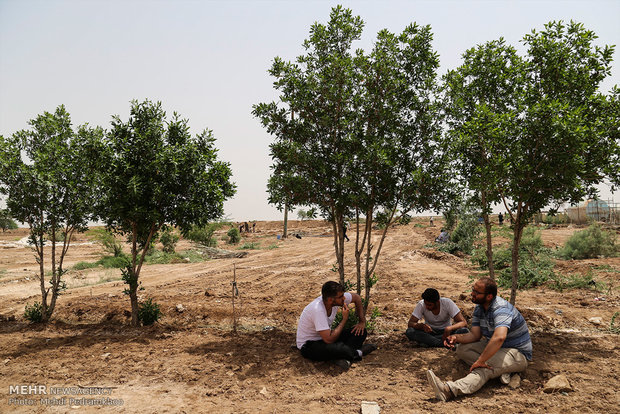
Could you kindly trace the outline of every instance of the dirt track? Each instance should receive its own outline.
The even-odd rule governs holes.
[[[164,316],[154,327],[129,328],[126,313],[130,306],[117,270],[92,269],[67,273],[68,292],[60,297],[54,321],[46,326],[28,325],[22,318],[24,305],[38,300],[39,288],[33,276],[37,267],[29,248],[0,246],[0,315],[17,317],[15,321],[0,321],[0,412],[45,412],[102,411],[126,412],[311,413],[332,410],[357,414],[362,400],[377,401],[384,413],[430,412],[618,412],[620,373],[618,336],[607,332],[612,315],[620,309],[620,258],[557,263],[563,273],[592,273],[596,280],[606,282],[607,291],[583,290],[559,292],[541,288],[518,293],[517,304],[530,326],[534,347],[534,360],[516,391],[493,380],[474,396],[438,404],[425,380],[425,369],[432,368],[443,379],[456,379],[468,371],[449,350],[412,348],[403,334],[409,316],[423,289],[432,286],[454,300],[468,318],[474,308],[467,297],[471,287],[470,276],[476,273],[467,260],[422,247],[435,238],[440,222],[433,228],[412,224],[390,230],[377,270],[379,277],[371,302],[383,312],[370,339],[380,348],[344,374],[330,364],[306,361],[293,348],[297,319],[304,306],[319,294],[321,283],[335,278],[332,240],[325,222],[292,222],[290,229],[303,237],[277,241],[281,222],[258,222],[257,231],[242,241],[260,243],[261,250],[250,250],[246,258],[213,260],[205,262],[147,266],[142,270],[143,297],[151,297],[161,305]],[[41,384],[50,387],[110,387],[108,396],[68,395],[64,406],[41,405],[40,396],[9,395],[10,385]],[[81,261],[95,261],[102,253],[98,244],[82,244],[70,249],[66,267]],[[576,391],[567,393],[543,394],[541,387],[550,377],[565,373]],[[123,399],[122,405],[71,408],[70,397]],[[574,229],[545,229],[543,239],[549,247],[561,246]],[[238,334],[232,332],[231,286],[234,263],[240,296],[235,302],[238,318]],[[9,405],[9,398],[36,398],[33,407]],[[14,241],[24,236],[24,229],[0,234],[0,241]],[[594,316],[602,316],[603,324],[596,327],[587,319]],[[177,250],[189,249],[189,243],[182,241]],[[186,309],[181,313],[176,311],[177,303]]]

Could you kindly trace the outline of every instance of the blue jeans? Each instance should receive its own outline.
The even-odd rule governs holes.
[[[418,330],[413,328],[408,328],[405,333],[408,339],[414,341],[418,342],[420,345],[428,347],[444,347],[443,341],[442,337],[444,332],[444,329],[437,330],[433,329],[432,333],[428,333],[422,330]],[[458,334],[467,333],[470,331],[466,328],[460,328],[453,332],[453,334]]]

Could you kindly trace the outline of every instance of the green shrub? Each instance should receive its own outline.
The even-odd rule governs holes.
[[[410,215],[405,213],[399,218],[398,223],[401,225],[407,225],[411,222],[411,218],[412,219]]]
[[[184,261],[184,257],[177,253],[168,253],[168,252],[156,250],[149,254],[145,258],[145,264],[163,264],[176,263],[180,263]]]
[[[163,246],[163,251],[167,253],[174,253],[176,245],[178,242],[180,237],[173,229],[168,227],[162,233],[159,239]]]
[[[119,257],[123,255],[122,249],[122,245],[116,238],[114,234],[110,232],[103,228],[94,229],[89,232],[95,239],[95,241],[102,245],[102,246],[106,252],[113,254],[114,257]]]
[[[609,331],[612,333],[616,334],[620,334],[620,326],[617,326],[615,323],[616,319],[620,314],[620,312],[615,312],[612,317],[610,322]]]
[[[596,258],[600,256],[609,257],[614,257],[618,255],[618,247],[616,243],[616,234],[611,231],[606,231],[602,229],[598,223],[594,223],[586,229],[575,233],[568,239],[565,245],[559,252],[560,257],[564,259],[581,259]]]
[[[381,229],[385,228],[388,223],[389,219],[389,215],[388,211],[383,210],[385,211],[380,211],[376,212],[374,221],[379,229]]]
[[[553,271],[554,263],[550,250],[544,247],[540,233],[535,227],[528,227],[524,229],[521,240],[519,251],[519,271],[517,288],[522,289],[535,287],[554,279],[555,275]],[[500,270],[497,282],[500,287],[507,288],[512,287],[512,243],[508,248],[494,250],[494,264],[496,261],[495,256],[509,264],[504,268],[500,267],[496,270]]]
[[[258,243],[254,242],[247,242],[243,244],[239,249],[259,249],[260,247]]]
[[[221,227],[224,223],[210,223],[206,225],[201,227],[199,226],[195,226],[188,232],[187,237],[190,240],[196,243],[209,247],[217,247],[217,242],[215,238],[213,238],[213,233]]]
[[[228,230],[227,234],[228,238],[228,244],[236,244],[240,242],[241,238],[240,233],[238,228],[234,227],[233,227]]]
[[[89,262],[81,261],[77,263],[72,267],[76,270],[83,270],[91,268],[94,268],[99,266],[99,263],[97,262]]]
[[[10,214],[8,209],[0,209],[0,227],[3,231],[17,229],[18,227],[17,223],[10,217]]]
[[[454,232],[450,236],[450,241],[437,245],[438,250],[453,254],[459,251],[465,254],[471,254],[473,250],[475,240],[480,230],[480,227],[477,223],[477,216],[471,213],[465,213],[460,216]]]
[[[129,265],[130,261],[129,257],[126,254],[122,253],[118,256],[107,256],[103,257],[95,263],[105,268],[121,268],[125,267]]]
[[[454,209],[447,210],[443,212],[442,213],[445,222],[445,226],[444,226],[448,231],[452,231],[455,227],[457,222],[457,210],[453,208]]]
[[[36,302],[32,305],[26,305],[25,308],[24,317],[28,320],[34,323],[40,323],[43,319],[43,306],[38,302]]]
[[[549,285],[552,289],[557,290],[561,292],[568,289],[597,289],[597,282],[593,278],[592,272],[590,271],[585,275],[575,274],[565,275],[557,275],[553,278],[553,282]]]
[[[146,326],[151,325],[159,319],[161,315],[160,307],[157,303],[153,303],[151,298],[150,298],[143,302],[139,305],[138,318],[141,323]]]

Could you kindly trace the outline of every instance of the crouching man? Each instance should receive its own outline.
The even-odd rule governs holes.
[[[448,336],[445,341],[445,346],[454,347],[457,343],[456,350],[457,356],[470,366],[470,373],[463,378],[456,381],[441,382],[431,370],[427,370],[427,378],[434,391],[437,398],[442,401],[446,401],[454,397],[466,394],[471,394],[479,390],[489,379],[501,377],[501,382],[507,384],[510,380],[510,373],[524,371],[532,357],[532,344],[527,325],[523,317],[515,307],[505,300],[497,296],[497,285],[491,278],[482,278],[474,284],[471,296],[472,302],[476,304],[472,320],[472,327],[469,333]]]
[[[299,320],[296,338],[297,347],[305,358],[317,361],[334,361],[336,365],[346,370],[350,367],[352,362],[361,360],[362,356],[366,355],[377,348],[371,344],[364,344],[367,334],[365,327],[365,313],[360,296],[354,293],[344,292],[343,286],[336,282],[328,281],[322,287],[322,295],[314,300],[304,308]],[[355,305],[355,309],[359,322],[350,329],[344,329],[350,313],[348,306],[352,301]],[[331,327],[338,311],[338,307],[342,307],[342,320],[333,330]]]

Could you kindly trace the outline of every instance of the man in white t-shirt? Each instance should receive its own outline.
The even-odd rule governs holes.
[[[376,346],[369,344],[363,344],[367,334],[365,327],[365,313],[360,296],[354,293],[344,292],[343,286],[336,282],[331,281],[325,283],[322,287],[322,295],[305,307],[299,319],[296,340],[297,347],[305,358],[318,361],[326,361],[333,360],[340,368],[348,369],[353,361],[361,360],[361,357],[375,350]],[[348,306],[352,301],[355,305],[355,309],[359,322],[351,328],[344,329],[350,313]],[[339,307],[342,307],[342,320],[335,329],[331,328]]]
[[[439,293],[436,289],[427,288],[422,295],[422,300],[418,302],[412,314],[408,323],[408,328],[405,333],[408,338],[413,341],[424,347],[443,347],[445,338],[452,334],[468,333],[467,323],[460,310],[451,299],[440,297]],[[424,318],[424,323],[419,322]]]

